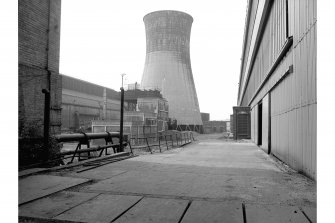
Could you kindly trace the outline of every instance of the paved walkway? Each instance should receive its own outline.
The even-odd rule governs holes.
[[[218,134],[210,137],[206,136],[199,136],[199,140],[182,148],[178,148],[162,153],[143,155],[129,159],[105,165],[97,168],[82,172],[77,168],[49,173],[49,175],[36,175],[20,179],[20,204],[19,209],[20,221],[51,219],[55,221],[97,222],[233,222],[316,222],[316,186],[314,182],[284,166],[266,154],[252,143],[227,141],[220,139]],[[41,183],[41,179],[48,183]]]

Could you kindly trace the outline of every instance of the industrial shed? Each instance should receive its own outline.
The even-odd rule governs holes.
[[[120,93],[108,88],[88,82],[65,75],[61,75],[62,79],[62,131],[77,130],[80,128],[87,129],[91,127],[91,120],[111,120],[120,121]]]
[[[251,139],[265,151],[272,154],[298,171],[302,172],[311,178],[316,179],[316,134],[317,114],[316,79],[316,45],[317,31],[316,0],[294,0],[249,0],[248,2],[243,45],[237,106],[250,106],[251,112]]]

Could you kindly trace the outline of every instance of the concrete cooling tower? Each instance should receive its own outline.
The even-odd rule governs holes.
[[[141,85],[144,89],[160,89],[163,97],[167,99],[169,104],[169,117],[177,120],[178,128],[184,130],[192,130],[199,131],[202,126],[202,122],[200,113],[198,100],[194,83],[190,59],[190,35],[193,18],[189,15],[185,13],[177,11],[157,11],[145,15],[143,19],[145,24],[146,34],[146,57],[145,66],[142,78]]]

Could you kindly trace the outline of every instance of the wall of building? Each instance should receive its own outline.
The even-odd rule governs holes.
[[[205,113],[201,112],[201,118],[203,122],[208,121],[210,121],[210,113]]]
[[[268,0],[249,1],[249,6],[250,21],[246,20],[246,30],[257,30],[256,26],[260,24],[259,35],[248,34],[245,38],[244,48],[253,48],[250,52],[244,49],[241,70],[238,105],[251,107],[251,136],[253,141],[261,146],[266,152],[271,153],[295,169],[304,173],[312,178],[316,179],[316,113],[317,109],[316,86],[316,39],[317,35],[316,0],[307,1],[303,0],[290,1],[282,0],[272,1]],[[260,10],[263,5],[265,9],[256,11],[257,6]],[[263,15],[258,21],[257,14]],[[252,20],[257,21],[252,24]],[[254,23],[255,27],[251,28]]]
[[[220,133],[227,132],[227,121],[205,121],[204,123],[203,121],[203,126],[204,132],[205,134],[216,133]]]
[[[78,79],[64,75],[62,75],[63,84],[62,95],[62,130],[66,131],[69,130],[75,130],[80,128],[87,129],[91,127],[91,120],[120,120],[120,97],[119,93],[111,89],[108,89],[104,87]],[[106,112],[104,113],[105,98],[104,97],[104,89],[106,89]]]
[[[169,116],[169,108],[168,103],[165,99],[159,98],[145,97],[147,98],[138,98],[137,101],[137,111],[142,112],[145,114],[145,120],[144,124],[148,126],[152,126],[155,125],[158,132],[159,131],[163,131],[167,130],[167,124]]]
[[[50,133],[55,134],[60,133],[61,119],[61,78],[59,75],[59,60],[60,38],[61,1],[62,0],[20,0],[18,3],[18,41],[19,57],[18,59],[19,65],[19,135],[20,135],[32,128],[35,129],[37,136],[43,136],[44,104],[44,96],[42,89],[50,89],[51,96]]]

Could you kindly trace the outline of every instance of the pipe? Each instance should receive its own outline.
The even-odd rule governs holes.
[[[84,134],[80,133],[70,134],[66,134],[56,135],[55,137],[58,142],[68,142],[77,141],[85,139],[98,139],[111,137],[115,137],[119,138],[120,137],[120,133],[118,132],[102,132],[100,133],[86,133]]]
[[[124,151],[123,148],[123,143],[122,145],[123,139],[123,119],[124,103],[124,91],[123,87],[120,88],[121,92],[121,106],[120,111],[121,109],[120,114],[121,112],[120,117],[120,135],[119,142],[120,146],[119,150],[121,150],[118,152],[122,152]],[[123,77],[122,80],[123,82]]]
[[[44,149],[45,157],[46,159],[47,157],[47,155],[49,143],[49,135],[50,117],[50,94],[49,90],[45,89],[42,89],[42,93],[45,94],[44,114],[44,143],[45,151]]]

